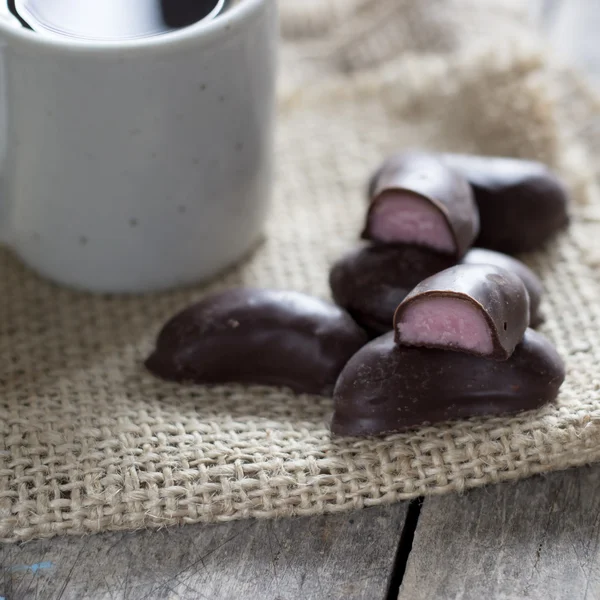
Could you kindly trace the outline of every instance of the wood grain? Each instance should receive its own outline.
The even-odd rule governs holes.
[[[600,466],[567,471],[523,481],[513,485],[500,485],[473,491],[464,495],[426,499],[422,508],[398,600],[480,600],[484,599],[513,600],[600,600]]]
[[[313,599],[318,600],[385,599],[407,510],[406,502],[391,506],[366,509],[356,513],[281,520],[258,521],[250,520],[210,526],[188,526],[177,529],[97,535],[83,538],[63,537],[16,546],[4,546],[0,551],[1,574],[0,579],[0,595],[9,600],[194,600],[206,598],[211,600],[249,598],[259,600]]]

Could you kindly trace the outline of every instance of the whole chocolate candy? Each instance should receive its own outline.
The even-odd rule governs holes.
[[[376,244],[362,246],[349,252],[334,264],[330,272],[329,281],[333,297],[336,303],[346,309],[358,323],[374,337],[392,329],[394,312],[410,291],[424,279],[453,265],[455,261],[452,257],[438,253],[426,248],[408,245],[398,245]]]
[[[429,277],[416,286],[398,307],[394,316],[395,340],[399,344],[460,351],[501,360],[509,358],[517,345],[521,340],[529,322],[529,297],[522,280],[515,274],[496,266],[485,264],[481,265],[458,265]]]
[[[474,245],[511,254],[536,250],[569,222],[567,192],[562,182],[549,168],[540,162],[498,157],[484,157],[456,154],[447,154],[443,156],[444,162],[465,177],[473,188],[480,215],[480,233]]]
[[[437,157],[425,154],[407,153],[385,164],[374,180],[370,205],[362,237],[378,242],[415,244],[461,258],[472,244],[479,231],[479,218],[472,191],[465,178],[447,166]]]
[[[507,361],[497,361],[462,353],[431,349],[396,346],[391,332],[372,341],[352,357],[340,375],[334,391],[334,411],[332,428],[333,434],[355,436],[379,435],[403,431],[416,426],[472,417],[507,414],[537,408],[555,399],[565,376],[564,364],[554,347],[543,335],[528,328],[522,341]]]
[[[462,259],[461,264],[488,264],[503,268],[515,274],[521,279],[525,286],[529,295],[530,327],[536,327],[542,323],[543,319],[540,309],[541,300],[543,293],[543,286],[541,281],[535,273],[523,263],[515,258],[502,253],[490,250],[478,248],[472,248]]]
[[[237,288],[209,296],[179,313],[166,323],[159,334],[155,350],[146,361],[146,366],[153,374],[168,380],[206,384],[220,384],[233,383],[285,386],[298,393],[324,394],[331,393],[337,377],[349,358],[367,342],[367,336],[345,311],[335,305],[298,292],[261,289]]]

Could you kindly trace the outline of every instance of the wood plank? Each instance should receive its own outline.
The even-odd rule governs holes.
[[[408,503],[394,505],[366,509],[352,513],[272,521],[247,520],[219,525],[192,525],[175,529],[98,535],[83,538],[63,537],[4,547],[0,551],[0,595],[7,600],[178,600],[255,598],[259,600],[310,599],[385,599],[394,564],[394,559],[405,519]]]
[[[493,486],[472,491],[462,496],[449,496],[424,500],[398,600],[479,600],[483,599],[574,600],[600,600],[600,467],[596,466],[557,473],[512,484]]]

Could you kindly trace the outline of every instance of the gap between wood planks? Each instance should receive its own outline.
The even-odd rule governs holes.
[[[534,477],[517,482],[483,487],[466,493],[427,498],[423,505],[397,597],[391,589],[388,597],[397,600],[556,600],[600,600],[600,465],[592,465]]]
[[[404,576],[409,556],[412,548],[414,537],[423,503],[424,498],[419,498],[414,500],[410,501],[404,526],[400,538],[397,550],[392,574],[386,598],[386,600],[397,600]]]

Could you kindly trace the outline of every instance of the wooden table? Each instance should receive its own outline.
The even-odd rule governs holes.
[[[191,526],[153,531],[97,535],[83,538],[63,537],[20,545],[6,545],[0,549],[0,598],[11,600],[194,600],[198,599],[309,600],[395,599],[404,600],[539,600],[600,600],[600,465],[474,490],[462,496],[450,495],[337,515],[269,521],[248,520],[219,525]]]

